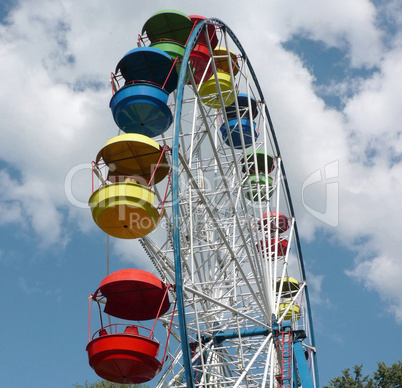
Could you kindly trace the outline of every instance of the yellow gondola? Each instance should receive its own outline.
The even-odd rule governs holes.
[[[218,98],[219,88],[223,98],[224,107],[231,105],[235,100],[236,93],[233,91],[232,78],[230,74],[229,60],[231,64],[233,76],[237,75],[238,70],[235,64],[236,62],[236,56],[233,52],[229,50],[229,56],[227,48],[219,47],[213,51],[214,59],[217,71],[217,80],[214,74],[206,81],[201,84],[199,90],[199,94],[203,103],[208,106],[217,109],[222,108],[220,100]]]
[[[285,297],[293,297],[296,295],[300,288],[299,282],[295,279],[292,277],[284,277],[283,281],[282,290],[282,296]],[[278,279],[276,283],[276,292],[279,292],[281,281],[281,279]]]
[[[96,158],[96,164],[102,159],[109,168],[109,177],[114,176],[138,176],[148,181],[152,180],[151,184],[156,184],[165,178],[169,171],[170,167],[167,163],[162,147],[152,139],[144,135],[131,133],[117,136],[109,140],[99,152]]]
[[[300,308],[297,304],[293,304],[286,313],[283,318],[285,320],[290,321],[293,323],[300,319],[301,315],[300,312]],[[287,310],[291,303],[291,301],[287,301],[279,304],[279,317],[282,317],[286,310]]]
[[[125,239],[132,239],[144,237],[156,228],[162,216],[154,206],[155,192],[148,188],[136,183],[126,182],[120,183],[108,184],[101,187],[92,194],[89,200],[89,205],[91,209],[94,221],[104,232],[114,237]]]

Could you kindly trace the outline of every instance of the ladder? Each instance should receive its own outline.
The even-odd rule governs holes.
[[[291,388],[292,384],[292,376],[293,354],[293,334],[291,324],[285,321],[279,327],[276,334],[275,339],[275,345],[277,352],[278,363],[277,365],[278,369],[276,375],[276,379],[280,387]]]

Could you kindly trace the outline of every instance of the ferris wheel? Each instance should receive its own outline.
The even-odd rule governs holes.
[[[155,320],[146,341],[138,331],[138,325],[121,335],[101,327],[90,340],[87,348],[91,365],[100,376],[122,383],[152,381],[155,387],[319,387],[315,345],[307,282],[295,216],[282,159],[267,105],[254,71],[242,46],[230,28],[220,20],[187,15],[171,10],[155,14],[144,24],[138,46],[121,59],[112,75],[113,96],[110,105],[116,123],[124,133],[109,141],[99,153],[94,163],[94,172],[102,183],[89,199],[94,220],[107,233],[115,237],[138,239],[156,269],[152,275],[138,270],[122,270],[104,279],[91,298],[99,303],[106,299],[105,312],[118,318],[138,321]],[[162,359],[154,335],[156,324],[167,330]],[[122,346],[125,337],[131,344]],[[109,170],[102,175],[102,165]],[[152,355],[146,352],[152,347]]]

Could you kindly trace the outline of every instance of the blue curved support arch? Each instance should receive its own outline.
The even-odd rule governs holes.
[[[187,81],[186,79],[187,67],[182,65],[179,75],[177,87],[176,104],[176,108],[174,116],[173,143],[172,150],[172,192],[173,240],[175,268],[175,275],[177,304],[183,361],[186,376],[187,388],[194,388],[192,365],[187,332],[184,304],[183,291],[182,268],[180,242],[180,222],[179,199],[179,193],[178,189],[179,183],[178,175],[179,157],[179,139],[183,97],[184,88]],[[206,20],[196,25],[188,40],[185,51],[183,55],[182,64],[187,64],[189,60],[190,54],[200,33],[202,28],[206,22]]]
[[[172,158],[172,193],[173,237],[175,268],[175,274],[177,301],[177,305],[184,366],[186,376],[193,376],[192,363],[188,339],[184,306],[182,272],[180,242],[180,226],[179,195],[178,187],[179,181],[178,171],[179,161],[179,138],[184,88],[188,81],[186,77],[187,69],[186,65],[190,59],[190,54],[194,47],[199,36],[205,25],[210,24],[215,24],[226,31],[238,48],[243,58],[247,58],[247,54],[236,36],[231,29],[220,20],[215,18],[211,18],[200,21],[194,28],[187,42],[186,48],[182,60],[182,66],[180,70],[177,87],[176,108],[174,118]],[[295,218],[295,214],[285,170],[283,163],[281,163],[280,168],[289,205],[291,217]],[[276,154],[279,158],[281,155],[270,114],[266,102],[265,105],[265,113],[269,124]],[[299,254],[303,279],[302,280],[307,283],[297,224],[295,220],[294,226],[297,248]],[[315,348],[315,342],[309,297],[307,284],[305,289],[309,322],[311,342]],[[265,102],[265,99],[251,63],[247,59],[247,65],[258,92],[261,101]],[[314,360],[315,380],[312,385],[316,388],[319,387],[317,359],[314,351],[313,356]],[[187,387],[194,388],[194,381],[187,378]]]

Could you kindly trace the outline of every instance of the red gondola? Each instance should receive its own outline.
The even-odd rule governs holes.
[[[201,80],[207,81],[213,74],[212,66],[209,63],[210,56],[209,52],[208,43],[206,39],[204,31],[202,31],[199,36],[198,41],[194,48],[190,54],[189,60],[194,70],[193,74],[194,80],[197,85],[201,82]],[[210,24],[208,27],[208,34],[212,50],[214,50],[218,43],[218,39],[216,33],[216,29],[214,25]],[[194,26],[206,18],[202,16],[196,15],[191,15],[189,16],[194,25]],[[208,64],[209,66],[207,70]]]
[[[271,234],[274,234],[277,229],[280,234],[286,232],[289,228],[289,219],[284,214],[275,212],[276,211],[273,211],[269,213],[270,228]],[[268,231],[268,213],[264,213],[263,215],[262,224],[265,231]],[[260,228],[261,226],[261,222],[259,221],[258,223]]]
[[[270,243],[271,241],[271,257],[274,258],[275,254],[279,257],[283,257],[286,255],[288,248],[288,241],[283,239],[276,243],[276,239],[271,238]],[[265,251],[267,256],[269,256],[269,239],[265,237]],[[264,242],[262,239],[258,245],[257,243],[257,248],[259,252],[264,252]]]
[[[122,333],[116,333],[108,334],[107,329],[110,327],[104,327],[93,336],[99,333],[99,336],[93,339],[88,344],[86,349],[88,353],[89,363],[98,376],[106,380],[122,384],[137,384],[149,381],[155,377],[162,369],[162,365],[156,357],[158,356],[160,344],[152,338],[145,336],[139,334],[137,326],[127,326],[126,330]]]
[[[104,297],[107,299],[104,311],[105,313],[121,319],[134,320],[145,320],[154,319],[167,312],[170,307],[169,299],[167,294],[168,288],[163,282],[154,275],[146,271],[135,269],[124,269],[115,272],[106,277],[100,284],[98,289],[93,296],[93,300],[98,300]]]
[[[111,274],[104,279],[94,294],[89,297],[98,303],[101,322],[101,328],[89,337],[89,342],[86,348],[90,365],[98,375],[106,380],[122,384],[138,384],[149,381],[155,377],[161,370],[165,353],[162,358],[162,362],[157,359],[159,352],[160,344],[154,337],[154,329],[157,318],[168,311],[170,307],[168,291],[171,286],[166,285],[154,275],[146,271],[134,269],[124,269]],[[104,312],[117,318],[133,320],[155,320],[152,329],[136,325],[119,324],[103,325],[100,303],[105,303]],[[89,320],[89,330],[91,330],[91,320]],[[120,329],[124,326],[124,331]]]

